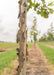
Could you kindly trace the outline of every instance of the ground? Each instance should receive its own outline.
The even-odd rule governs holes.
[[[18,44],[16,43],[0,43],[0,53],[3,52],[8,51],[6,50],[11,50],[18,47]]]
[[[44,54],[40,48],[39,49],[38,45],[36,45],[34,46],[28,50],[29,53],[28,57],[27,66],[27,75],[54,75],[52,74],[51,73],[51,65],[50,67],[47,63],[48,61],[44,55]],[[5,69],[4,70],[2,74],[3,75],[17,75],[17,71],[16,70],[18,65],[17,58],[16,60],[11,62],[10,67]]]
[[[27,74],[29,75],[33,75],[38,74],[36,75],[40,74],[38,75],[44,75],[42,74],[46,75],[45,73],[47,73],[47,75],[51,75],[50,74],[50,71],[47,65],[47,61],[44,55],[43,56],[43,52],[39,49],[40,48],[36,45],[32,47],[29,51],[29,56],[27,64],[27,72],[31,74]]]
[[[54,48],[54,46],[52,45],[47,44],[43,43],[41,44],[45,44],[44,45],[52,48]]]

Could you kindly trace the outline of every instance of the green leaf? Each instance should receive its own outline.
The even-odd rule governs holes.
[[[49,14],[50,13],[46,10],[45,12],[45,10],[41,10],[41,16],[45,18],[48,18]]]
[[[39,10],[38,9],[37,14],[40,14],[42,12]]]
[[[37,3],[35,4],[33,3],[34,10],[36,11],[36,8],[41,4]]]
[[[40,0],[44,3],[45,3],[45,0]]]
[[[53,9],[49,8],[48,7],[49,11],[49,12],[53,14]]]
[[[40,4],[38,3],[36,3],[35,5],[36,9]]]
[[[49,6],[53,6],[54,5],[54,1],[52,2],[51,2],[47,5]]]
[[[46,11],[44,11],[44,18],[48,18],[49,17],[49,13],[46,9]]]
[[[45,11],[41,10],[41,16],[44,16],[44,12]]]
[[[49,13],[53,14],[53,9],[47,7],[52,6],[54,5],[54,1],[49,3],[48,6],[45,1],[46,0],[41,0],[42,2],[42,4],[37,2],[35,2],[37,0],[34,0],[35,1],[33,2],[32,1],[32,0],[27,0],[27,4],[28,2],[29,4],[27,7],[27,11],[31,8],[33,7],[35,9],[33,10],[37,12],[38,15],[39,13],[42,17],[47,18],[48,18],[49,14]],[[37,9],[39,10],[36,10]]]
[[[35,7],[35,5],[36,4],[32,3],[32,6]]]
[[[27,0],[27,2],[31,3],[31,0]]]

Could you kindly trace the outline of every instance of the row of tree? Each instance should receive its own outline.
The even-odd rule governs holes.
[[[53,23],[51,23],[50,27],[47,31],[47,32],[43,34],[41,38],[40,37],[39,41],[54,41],[54,30]],[[32,41],[36,42],[37,40],[37,35],[39,35],[39,31],[37,29],[37,21],[36,17],[34,17],[33,24],[31,28],[30,35],[32,39],[31,42],[34,42]]]
[[[43,34],[43,36],[38,40],[41,41],[53,41],[54,39],[54,30],[53,23],[51,23],[50,27],[47,32]]]

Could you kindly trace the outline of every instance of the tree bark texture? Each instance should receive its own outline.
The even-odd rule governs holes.
[[[17,3],[19,3],[19,16],[18,14],[19,22],[19,28],[20,28],[17,35],[17,39],[19,43],[19,48],[17,48],[18,53],[17,54],[19,58],[19,60],[18,58],[19,63],[17,71],[18,71],[18,75],[26,75],[26,53],[27,47],[26,49],[27,44],[26,46],[27,39],[27,35],[26,26],[26,19],[27,5],[27,0],[21,0]]]

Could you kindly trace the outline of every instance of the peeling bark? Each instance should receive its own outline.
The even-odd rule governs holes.
[[[26,17],[27,7],[27,3],[26,5],[27,1],[28,0],[21,0],[17,3],[19,3],[19,16],[18,14],[19,22],[19,26],[20,28],[17,35],[17,39],[19,43],[19,46],[21,47],[17,48],[18,53],[17,54],[19,58],[18,61],[19,61],[18,70],[17,68],[18,72],[18,75],[26,75],[26,55],[27,45],[26,47],[27,37],[26,24]]]

